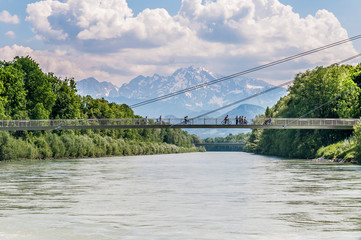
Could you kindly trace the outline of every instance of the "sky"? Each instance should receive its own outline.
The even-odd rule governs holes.
[[[354,36],[361,34],[361,27],[359,13],[361,6],[360,0],[209,0],[39,0],[0,0],[0,61],[11,61],[16,56],[31,56],[45,72],[52,72],[61,78],[72,77],[78,81],[92,76],[100,81],[108,81],[120,86],[139,75],[150,76],[154,74],[169,75],[179,68],[193,65],[205,68],[211,72],[226,75],[231,74]],[[265,80],[275,84],[292,79],[299,72],[322,65],[328,65],[361,53],[361,39],[344,45],[254,73],[247,76]],[[361,59],[354,59],[350,64],[361,63]]]

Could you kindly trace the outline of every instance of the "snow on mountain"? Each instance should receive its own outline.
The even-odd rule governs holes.
[[[99,83],[94,79],[88,79],[78,82],[77,85],[80,94],[89,94],[95,97],[104,97],[109,100],[114,102],[132,104],[181,90],[218,79],[224,76],[212,73],[203,68],[191,66],[187,68],[181,68],[177,70],[170,76],[161,76],[157,74],[147,77],[140,75],[118,89],[110,83],[103,82]],[[155,117],[159,115],[174,115],[180,117],[188,115],[203,113],[258,93],[274,86],[263,81],[249,78],[242,76],[215,83],[215,84],[201,87],[196,90],[180,94],[170,98],[148,105],[134,109],[137,114],[147,116]],[[286,94],[286,89],[280,88],[242,103],[254,104],[265,107],[274,105],[280,98]]]
[[[103,97],[107,97],[118,96],[118,88],[111,83],[109,82],[100,82],[93,78],[88,78],[80,81],[76,82],[77,89],[79,94],[84,96],[89,95],[96,98]]]

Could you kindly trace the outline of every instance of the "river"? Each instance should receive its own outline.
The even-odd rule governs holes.
[[[181,240],[290,239],[361,239],[361,166],[311,162],[306,160],[288,160],[236,152],[214,152],[182,154],[48,161],[12,162],[0,163],[0,239],[43,240]]]

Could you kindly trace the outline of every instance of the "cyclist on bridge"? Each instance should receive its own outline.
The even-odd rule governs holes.
[[[224,119],[224,124],[228,124],[229,122],[229,118],[227,114],[226,117]]]

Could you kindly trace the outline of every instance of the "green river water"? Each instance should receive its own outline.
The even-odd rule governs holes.
[[[289,239],[361,239],[361,165],[343,165],[305,160],[288,160],[236,152],[211,152],[182,154],[48,161],[14,162],[0,163],[0,239],[50,240],[131,240],[182,240]]]

